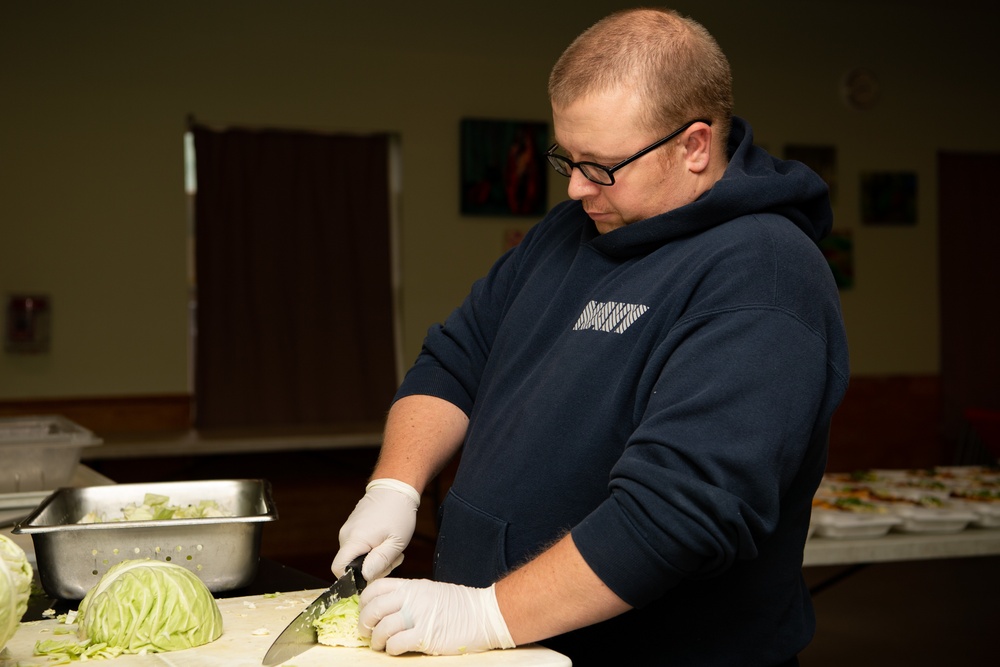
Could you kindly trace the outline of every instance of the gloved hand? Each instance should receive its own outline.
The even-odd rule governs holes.
[[[331,565],[331,569],[338,578],[343,575],[348,565],[360,555],[367,554],[362,567],[362,576],[369,582],[385,576],[403,561],[402,552],[408,544],[415,530],[416,516],[421,496],[412,486],[398,480],[386,478],[373,480],[367,485],[365,494],[341,528],[339,534],[340,548]]]
[[[413,651],[434,655],[451,655],[515,647],[498,605],[494,587],[476,588],[426,580],[387,578],[370,583],[363,592],[360,599],[359,635],[371,637],[371,648],[394,656]]]

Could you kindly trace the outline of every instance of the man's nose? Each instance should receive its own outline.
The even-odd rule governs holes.
[[[567,189],[569,198],[576,200],[580,200],[586,197],[594,195],[601,186],[591,181],[584,176],[580,169],[574,168],[570,175]]]

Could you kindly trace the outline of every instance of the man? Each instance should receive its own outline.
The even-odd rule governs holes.
[[[443,326],[432,327],[388,414],[383,448],[368,491],[343,527],[333,569],[339,576],[352,558],[369,551],[362,572],[372,582],[363,594],[360,627],[376,648],[390,652],[460,653],[541,642],[584,664],[791,665],[814,633],[814,616],[800,569],[813,495],[825,468],[829,422],[848,382],[848,356],[837,291],[817,242],[831,227],[827,187],[802,164],[775,160],[753,145],[749,125],[733,116],[729,65],[715,41],[700,25],[669,11],[633,10],[611,15],[578,37],[554,66],[549,85],[556,143],[548,153],[553,167],[569,179],[569,201],[558,205],[483,277]],[[461,448],[461,463],[442,508],[433,582],[387,578],[412,535],[420,492]]]

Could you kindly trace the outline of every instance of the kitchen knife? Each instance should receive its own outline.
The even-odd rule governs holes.
[[[356,559],[347,567],[344,575],[318,597],[286,627],[270,647],[262,661],[263,667],[271,667],[293,658],[311,647],[317,645],[317,632],[312,622],[323,614],[332,602],[349,597],[362,591],[366,584],[361,572],[364,554]]]

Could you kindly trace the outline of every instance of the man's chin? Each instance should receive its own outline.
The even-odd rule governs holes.
[[[606,213],[592,213],[588,212],[588,215],[595,225],[599,233],[603,234],[612,231],[625,225],[626,224],[618,214]]]

